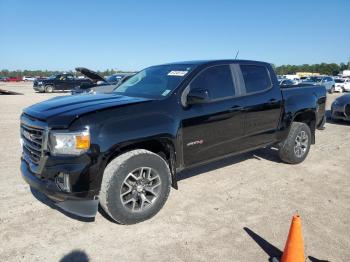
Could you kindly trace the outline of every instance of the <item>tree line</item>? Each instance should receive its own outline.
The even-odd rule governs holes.
[[[274,66],[275,72],[279,75],[294,74],[298,72],[305,72],[318,73],[324,75],[333,75],[333,76],[337,75],[343,71],[344,70],[350,69],[348,65],[344,63],[337,64],[335,63],[323,63],[319,64],[314,64],[292,65],[288,65]]]
[[[68,71],[45,70],[15,70],[11,71],[11,70],[4,69],[0,71],[0,76],[5,77],[19,77],[28,76],[39,77],[37,76],[44,77],[49,77],[49,76],[61,73],[71,73],[77,76],[80,76],[81,74],[75,71],[70,70]],[[96,71],[99,75],[104,76],[102,77],[107,76],[119,73],[126,73],[127,71],[118,70],[112,69],[106,69],[108,70],[100,71]]]
[[[275,70],[278,75],[294,74],[297,72],[305,72],[318,73],[324,75],[335,75],[339,74],[342,70],[350,69],[350,61],[348,66],[347,64],[343,63],[338,64],[334,63],[309,64],[297,65],[285,65],[277,66],[273,65]],[[18,70],[12,71],[5,69],[0,71],[0,76],[7,77],[15,77],[32,76],[37,77],[35,76],[47,77],[59,73],[63,73],[63,71],[39,70]],[[113,74],[127,72],[119,70],[112,69],[108,69],[103,71],[98,71],[96,72],[102,76],[108,76]],[[64,72],[74,74],[78,76],[81,74],[72,70]]]

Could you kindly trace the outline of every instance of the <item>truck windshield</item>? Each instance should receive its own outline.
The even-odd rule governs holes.
[[[127,80],[116,88],[114,92],[122,95],[131,96],[136,96],[150,98],[154,98],[159,99],[165,97],[175,90],[181,82],[189,73],[194,67],[194,65],[184,64],[173,64],[169,65],[152,66],[141,71]]]
[[[57,75],[51,75],[51,76],[46,79],[55,79],[59,76]]]

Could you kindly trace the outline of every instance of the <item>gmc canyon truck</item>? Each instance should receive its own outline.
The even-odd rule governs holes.
[[[311,144],[315,144],[315,130],[323,126],[325,118],[326,89],[322,86],[293,86],[281,89],[270,63],[236,60],[217,60],[174,63],[150,67],[141,71],[123,83],[110,94],[87,94],[54,98],[25,108],[21,117],[21,140],[23,147],[21,162],[21,172],[24,179],[33,188],[42,192],[63,209],[79,216],[94,217],[100,205],[113,220],[122,224],[132,224],[148,219],[156,214],[165,204],[172,186],[177,189],[177,173],[182,170],[232,155],[265,147],[277,147],[280,158],[285,162],[295,164],[302,162],[308,154]]]
[[[36,91],[41,92],[45,92],[49,93],[53,92],[57,90],[70,90],[76,87],[76,86],[89,85],[93,84],[92,80],[87,79],[83,79],[75,78],[74,75],[70,74],[58,74],[50,77],[46,79],[42,79],[36,80],[33,83],[33,89]]]

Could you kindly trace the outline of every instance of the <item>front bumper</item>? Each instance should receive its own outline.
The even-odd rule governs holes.
[[[54,180],[46,179],[32,173],[26,161],[22,157],[21,162],[21,171],[23,179],[33,188],[45,194],[49,198],[54,201],[57,206],[68,212],[78,216],[87,217],[93,217],[97,214],[99,200],[94,196],[95,192],[94,190],[87,192],[77,192],[75,193],[71,192],[67,193],[62,191],[58,186]]]
[[[33,89],[36,91],[43,92],[44,91],[44,87],[42,86],[36,85],[38,86],[33,86]]]
[[[350,110],[345,108],[348,106],[349,108],[349,105],[343,105],[341,106],[332,106],[331,111],[331,115],[332,119],[339,120],[350,121],[350,112],[347,111],[350,111]]]

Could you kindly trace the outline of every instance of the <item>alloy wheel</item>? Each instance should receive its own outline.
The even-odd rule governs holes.
[[[297,157],[299,158],[303,157],[307,150],[309,141],[308,137],[305,131],[300,131],[296,137],[295,140],[294,152]]]
[[[120,194],[121,202],[125,208],[132,212],[140,212],[151,207],[159,196],[160,192],[161,179],[158,173],[153,169],[149,167],[140,167],[129,173],[124,180],[121,186]]]

